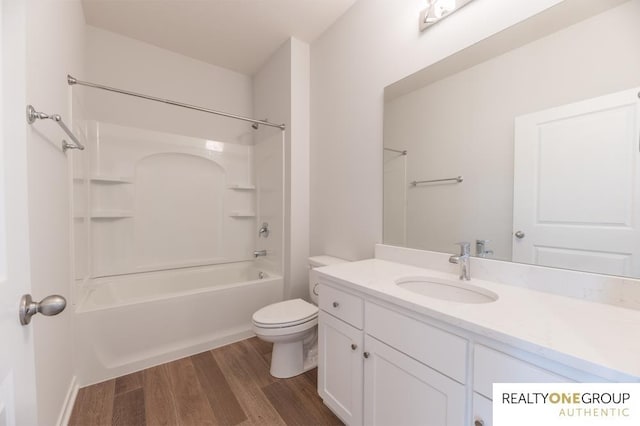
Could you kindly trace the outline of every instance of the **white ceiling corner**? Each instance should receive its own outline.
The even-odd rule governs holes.
[[[288,37],[294,37],[310,44],[345,12],[357,0],[82,0],[87,24],[132,38],[206,62],[249,75],[253,75]]]

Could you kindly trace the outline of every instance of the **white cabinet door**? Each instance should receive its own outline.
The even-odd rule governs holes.
[[[639,143],[640,121],[639,88],[521,116],[515,119],[514,188],[514,214],[513,261],[556,267],[627,276],[640,274],[640,197]]]
[[[366,334],[365,339],[365,354],[364,369],[365,373],[364,392],[364,421],[366,425],[376,425],[385,426],[389,425],[402,426],[415,425],[426,426],[463,426],[465,417],[465,386],[439,373],[425,365],[392,348]]]
[[[319,352],[318,375],[318,391],[325,404],[348,425],[362,425],[363,361],[362,352],[363,332],[351,326],[321,310],[319,314]]]

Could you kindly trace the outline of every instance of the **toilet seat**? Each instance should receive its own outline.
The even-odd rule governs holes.
[[[260,309],[253,314],[252,321],[255,326],[261,328],[282,328],[291,327],[309,322],[315,319],[317,324],[318,307],[299,298],[272,304]]]

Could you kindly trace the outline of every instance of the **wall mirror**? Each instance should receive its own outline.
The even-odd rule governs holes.
[[[473,255],[502,260],[640,278],[640,25],[640,0],[616,1],[567,0],[549,9],[385,88],[384,129],[384,243],[419,249],[454,253],[458,241],[470,241]]]

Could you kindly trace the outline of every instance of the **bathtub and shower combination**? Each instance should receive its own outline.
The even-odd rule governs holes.
[[[75,355],[78,367],[77,380],[79,386],[86,386],[217,347],[252,336],[251,315],[260,308],[283,299],[284,138],[282,128],[254,127],[233,121],[222,133],[228,136],[237,130],[237,138],[223,142],[124,126],[93,120],[85,123],[86,149],[75,163],[73,184],[74,202],[73,215],[76,283],[73,298],[75,313]],[[254,250],[266,250],[267,257],[254,258]],[[268,222],[270,232],[259,232],[263,224]],[[247,143],[247,132],[251,132],[252,143]]]

